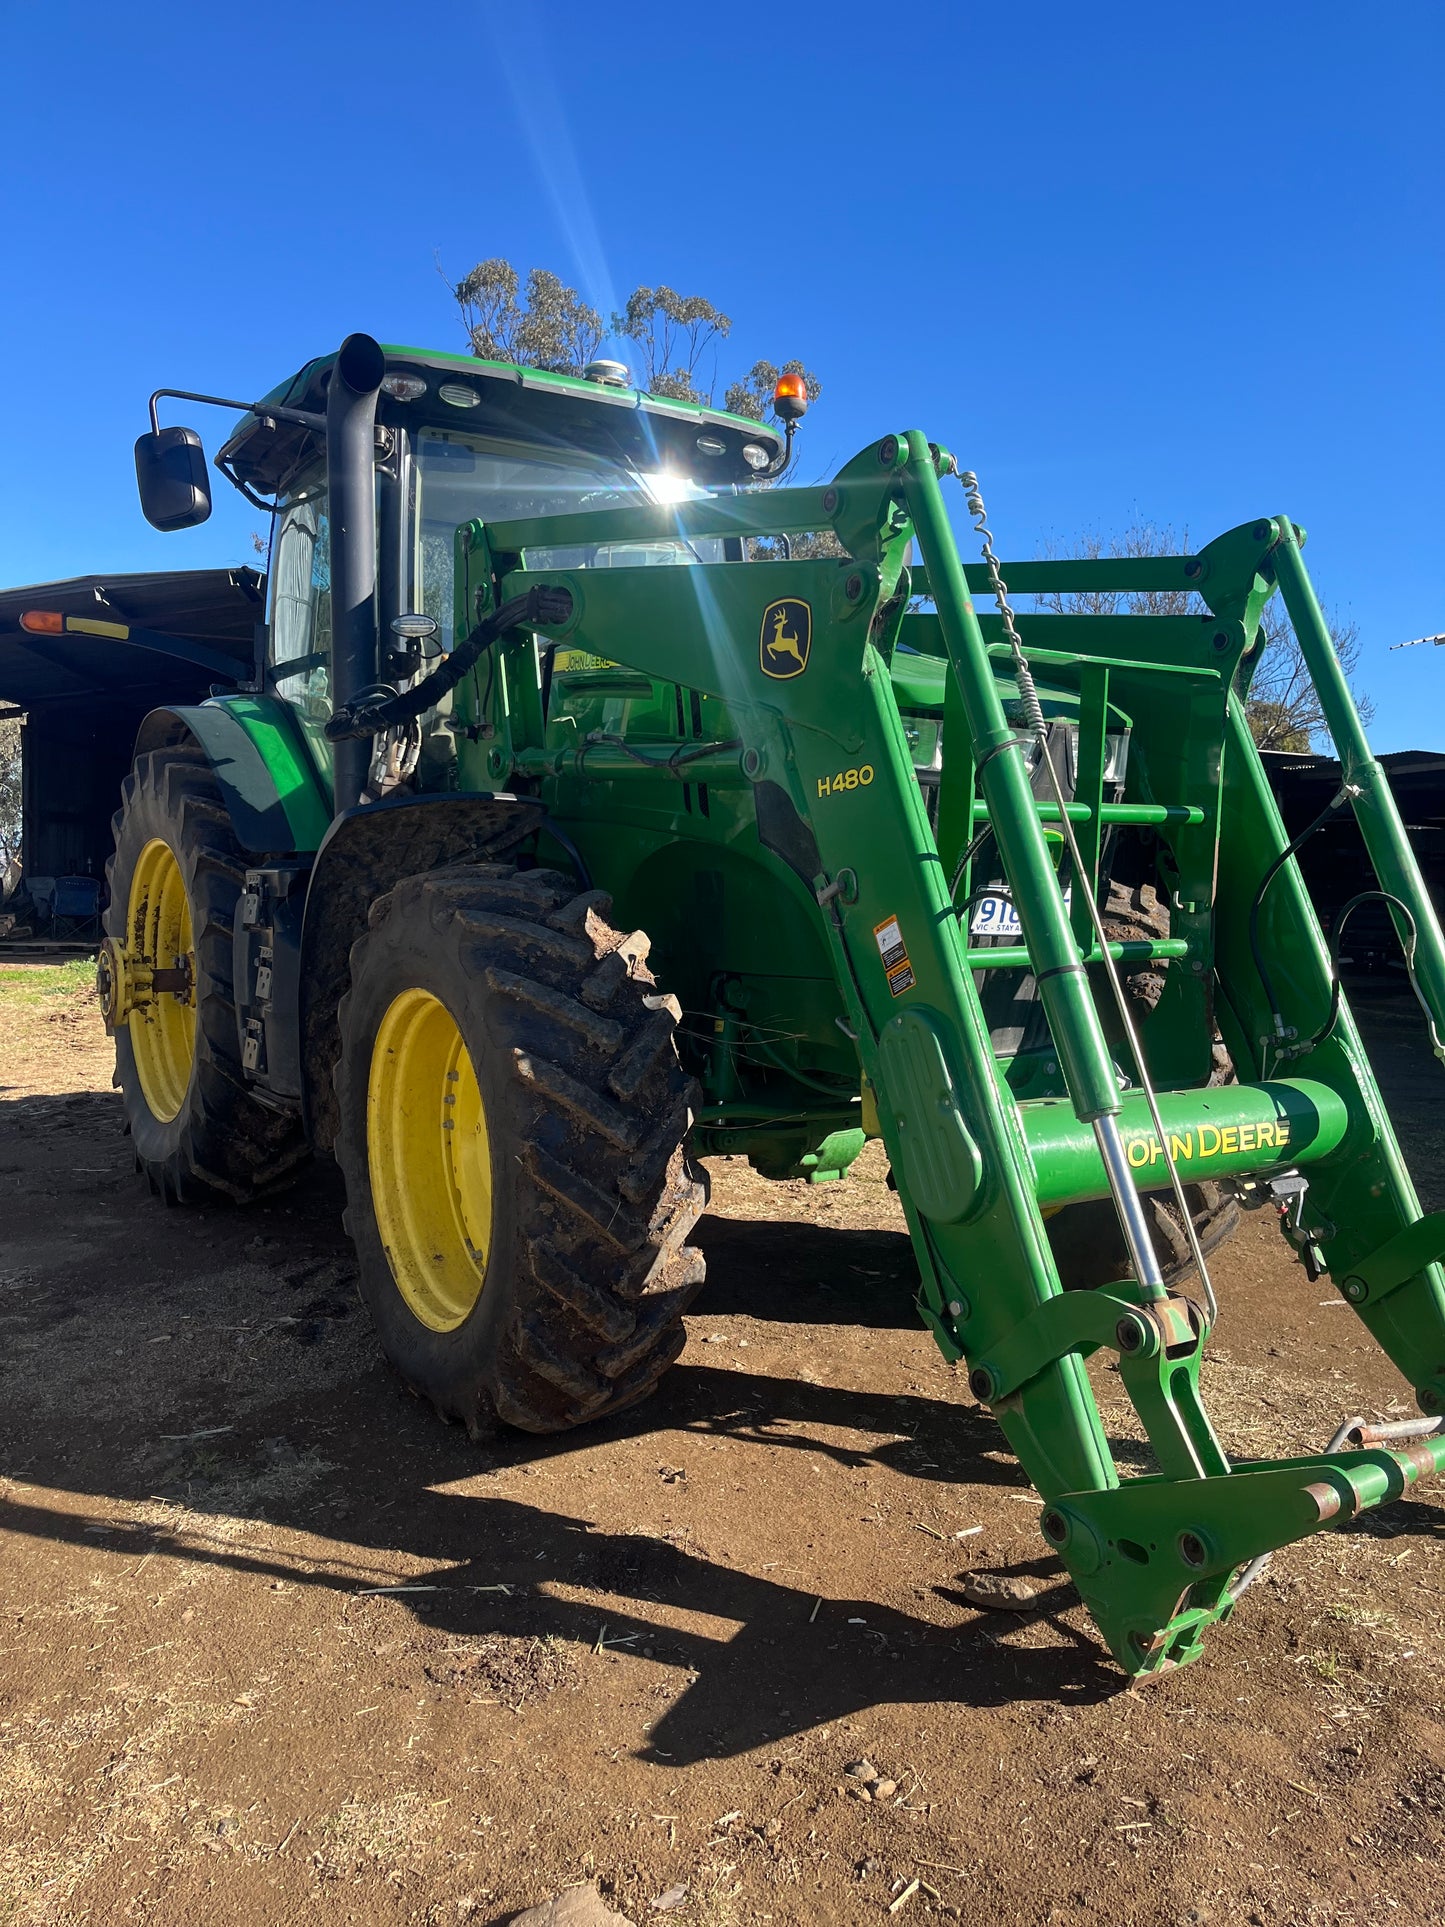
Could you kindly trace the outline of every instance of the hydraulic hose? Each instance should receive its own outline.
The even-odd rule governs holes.
[[[1358,790],[1347,784],[1341,787],[1319,815],[1292,839],[1283,851],[1279,852],[1264,873],[1251,904],[1248,922],[1248,937],[1253,960],[1270,1010],[1277,1044],[1283,1047],[1287,1034],[1277,995],[1265,961],[1259,935],[1259,926],[1264,899],[1274,879],[1284,866],[1304,845]],[[1261,1070],[1267,1075],[1269,1065],[1262,1057]],[[1269,1040],[1260,1039],[1261,1048],[1267,1048]],[[1282,1050],[1280,1055],[1289,1056],[1288,1050]]]
[[[354,706],[338,708],[325,725],[325,737],[334,742],[373,736],[384,730],[411,721],[442,700],[506,630],[532,623],[553,624],[566,621],[572,613],[572,596],[567,589],[536,585],[505,603],[481,620],[468,638],[423,679],[402,692],[379,695],[370,691]]]

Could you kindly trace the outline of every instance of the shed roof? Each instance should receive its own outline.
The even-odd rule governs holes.
[[[233,683],[249,675],[253,661],[255,626],[264,611],[264,576],[244,567],[143,574],[93,575],[0,590],[0,702],[27,709],[54,703],[125,699],[128,708],[149,698],[155,702],[195,700],[214,683]],[[124,629],[126,634],[34,634],[21,627],[21,615],[39,611]]]

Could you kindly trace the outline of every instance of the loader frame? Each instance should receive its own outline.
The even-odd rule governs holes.
[[[1257,1556],[1382,1501],[1445,1464],[1445,1440],[1232,1466],[1207,1417],[1198,1384],[1209,1320],[1186,1296],[1132,1280],[1091,1292],[1063,1292],[1041,1215],[1049,1200],[1109,1195],[1098,1120],[1117,1119],[1135,1183],[1158,1189],[1171,1157],[1185,1176],[1226,1176],[1282,1206],[1286,1232],[1313,1273],[1326,1270],[1410,1383],[1425,1415],[1445,1412],[1445,1213],[1424,1218],[1250,736],[1243,707],[1266,600],[1281,591],[1345,765],[1345,786],[1438,1039],[1445,1026],[1445,945],[1379,764],[1372,758],[1287,517],[1246,523],[1192,556],[1006,565],[1011,592],[1193,592],[1197,613],[1116,618],[1041,614],[1019,618],[1029,663],[1077,692],[1078,784],[1070,807],[1092,888],[1111,825],[1151,828],[1172,907],[1169,939],[1129,949],[1171,961],[1165,995],[1144,1040],[1171,1141],[1162,1147],[1136,1089],[1142,1070],[1101,1025],[1084,893],[1067,905],[1045,827],[1057,808],[1034,798],[996,617],[978,617],[941,494],[952,457],[914,431],[872,444],[828,485],[462,528],[458,535],[456,635],[534,585],[567,592],[570,615],[541,629],[541,643],[711,697],[731,726],[713,741],[564,740],[546,726],[536,633],[508,635],[488,702],[460,703],[463,788],[523,778],[576,830],[590,784],[613,796],[679,779],[750,793],[759,843],[793,875],[817,919],[920,1265],[919,1312],[948,1359],[962,1359],[1042,1498],[1041,1531],[1063,1557],[1116,1660],[1133,1675],[1192,1660]],[[980,828],[989,828],[1024,934],[1008,965],[1032,973],[1047,1015],[1058,1083],[1020,1096],[994,1055],[976,981],[1003,953],[970,949],[966,915]],[[574,544],[715,536],[773,544],[790,531],[828,531],[842,559],[705,563],[673,569],[527,569],[527,554]],[[890,670],[901,648],[944,663],[943,764],[935,829],[917,780]],[[1095,1350],[1113,1351],[1159,1470],[1121,1482],[1084,1366]],[[1135,750],[1125,801],[1112,801],[1104,779],[1108,719],[1119,705],[1134,718]],[[1242,1082],[1224,1091],[1207,1083],[1216,1020]]]

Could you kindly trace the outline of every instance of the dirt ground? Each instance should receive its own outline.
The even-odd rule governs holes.
[[[1037,1532],[1038,1507],[992,1425],[913,1320],[910,1251],[876,1157],[843,1186],[768,1186],[724,1159],[702,1231],[711,1277],[679,1365],[646,1407],[572,1437],[473,1446],[397,1387],[356,1302],[330,1167],[264,1209],[166,1211],[134,1176],[98,1018],[74,971],[34,966],[0,972],[0,1917],[5,1923],[489,1923],[591,1876],[632,1920],[701,1924],[959,1920],[985,1927],[1071,1922],[1406,1927],[1445,1919],[1438,1864],[1445,1841],[1445,1509],[1429,1491],[1281,1554],[1198,1665],[1137,1691],[1125,1688]],[[1330,1289],[1293,1266],[1273,1223],[1257,1214],[1215,1266],[1224,1315],[1206,1370],[1205,1394],[1230,1449],[1282,1455],[1320,1446],[1343,1414],[1412,1412],[1406,1387]],[[1367,985],[1360,996],[1427,1204],[1445,1205],[1439,1081],[1408,998]],[[961,1576],[980,1569],[1042,1578],[1036,1611],[979,1613],[959,1595]],[[864,1757],[896,1788],[865,1802],[843,1769]],[[1116,1376],[1097,1377],[1110,1430],[1129,1434]]]

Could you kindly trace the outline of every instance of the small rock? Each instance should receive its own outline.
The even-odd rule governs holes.
[[[681,1905],[686,1898],[689,1890],[686,1884],[678,1884],[669,1888],[651,1902],[652,1910],[660,1912],[672,1911]]]
[[[1027,1611],[1041,1590],[1037,1584],[1025,1578],[1006,1577],[983,1572],[965,1574],[960,1587],[961,1593],[968,1603],[987,1610]]]
[[[764,1836],[769,1839],[775,1839],[780,1836],[783,1830],[783,1822],[778,1817],[771,1817],[765,1823],[763,1829]]]
[[[880,1779],[874,1783],[871,1789],[872,1797],[875,1801],[886,1801],[892,1798],[897,1792],[897,1783],[890,1779]]]
[[[846,1765],[844,1771],[849,1778],[866,1784],[876,1781],[879,1777],[878,1769],[864,1757]]]
[[[608,1906],[602,1898],[595,1881],[575,1887],[512,1918],[510,1927],[634,1927],[628,1919]]]
[[[882,1862],[870,1855],[856,1864],[855,1872],[860,1880],[865,1879],[882,1871]]]
[[[852,1794],[859,1800],[866,1803],[872,1802],[873,1793],[870,1785],[862,1783],[854,1783],[851,1789]]]

